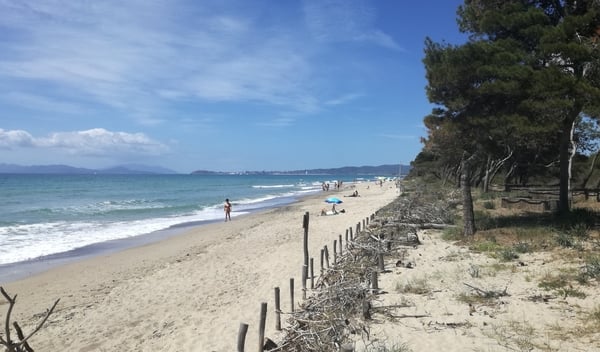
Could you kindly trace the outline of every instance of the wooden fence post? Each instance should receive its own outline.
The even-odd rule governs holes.
[[[242,323],[240,323],[239,331],[238,333],[237,348],[237,352],[245,352],[245,340],[248,328],[248,324]]]
[[[334,240],[333,243],[333,264],[335,265],[337,262],[337,240]]]
[[[276,322],[275,327],[277,331],[281,331],[281,318],[280,297],[280,290],[279,286],[274,288],[275,298],[275,312]]]
[[[346,248],[348,248],[349,237],[349,233],[348,229],[346,229],[345,236],[345,240]]]
[[[302,279],[303,299],[306,299],[306,281],[308,277],[309,258],[308,243],[309,219],[309,212],[306,212],[303,217],[304,241],[304,263],[303,268]]]
[[[372,290],[373,292],[377,292],[379,288],[378,287],[378,282],[377,271],[373,270],[371,273],[371,278]]]
[[[341,257],[343,254],[342,236],[340,233],[339,238],[339,251]]]
[[[259,326],[259,347],[258,351],[263,352],[264,350],[264,343],[265,333],[266,323],[267,307],[267,303],[264,301],[261,305],[260,317]]]
[[[292,278],[290,278],[290,289],[291,307],[291,312],[294,312],[294,279]]]
[[[326,244],[324,247],[325,256],[326,266],[328,269],[330,266],[329,258],[329,254],[328,249]]]
[[[314,290],[314,258],[310,258],[310,274],[311,286],[311,290]]]
[[[378,267],[380,272],[384,272],[385,268],[384,261],[384,257],[382,252],[381,252],[379,253],[378,254]]]
[[[308,273],[308,271],[307,266],[303,266],[302,275],[302,294],[303,300],[306,300],[306,284]]]
[[[320,265],[321,275],[323,274],[324,270],[324,249],[321,249],[320,254]]]
[[[350,239],[353,240],[353,231],[352,227],[349,227],[349,229]]]

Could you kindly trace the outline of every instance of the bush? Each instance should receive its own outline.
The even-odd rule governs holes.
[[[487,230],[495,228],[497,228],[499,224],[498,225],[498,221],[496,218],[492,217],[485,213],[480,211],[475,211],[474,213],[475,219],[475,223],[478,230]]]
[[[519,257],[515,250],[511,248],[504,248],[499,252],[500,256],[500,258],[504,261],[511,261],[515,259],[518,259]]]
[[[478,252],[496,252],[500,250],[501,246],[495,242],[496,241],[492,238],[487,240],[475,243],[471,246],[471,249]]]
[[[568,248],[573,248],[575,245],[575,240],[573,236],[568,233],[564,232],[559,232],[556,236],[556,240],[557,244],[563,247]]]
[[[491,209],[489,210],[495,209],[495,203],[492,201],[486,201],[483,203],[483,207],[486,209]]]
[[[589,238],[589,227],[584,223],[579,223],[574,225],[567,231],[572,237],[573,237],[584,240],[588,238]]]
[[[443,239],[447,241],[458,241],[462,240],[464,236],[463,237],[462,229],[458,227],[450,227],[452,228],[447,228],[443,231],[442,238]]]
[[[581,269],[580,277],[581,281],[586,281],[589,279],[593,279],[600,280],[600,256],[596,255],[597,256],[592,256],[586,259],[585,263]]]

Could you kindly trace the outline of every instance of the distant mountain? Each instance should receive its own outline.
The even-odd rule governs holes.
[[[132,171],[138,173],[166,174],[178,174],[174,171],[163,167],[138,164],[125,164],[121,165],[108,169],[103,170],[105,171],[110,170],[125,170]]]
[[[393,165],[367,166],[362,166],[356,167],[350,166],[337,168],[323,169],[318,169],[304,170],[310,174],[319,174],[342,175],[363,175],[386,176],[396,176],[400,173],[404,175],[407,174],[411,167],[407,165],[391,164]]]
[[[0,174],[4,173],[19,174],[176,174],[175,171],[160,167],[131,164],[127,165],[121,165],[105,169],[96,169],[78,168],[66,165],[38,165],[26,166],[0,163]]]
[[[46,165],[24,166],[12,164],[0,164],[0,173],[30,174],[88,174],[93,173],[93,170],[82,168],[77,168],[65,165]]]
[[[350,167],[313,169],[284,171],[255,171],[229,172],[199,170],[192,172],[192,174],[203,175],[214,175],[237,174],[255,174],[278,175],[362,175],[385,176],[398,176],[399,172],[402,175],[407,175],[410,170],[410,165],[391,164],[393,165],[368,166]]]

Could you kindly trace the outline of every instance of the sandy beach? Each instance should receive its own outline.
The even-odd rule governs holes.
[[[308,197],[294,204],[236,218],[232,221],[205,225],[163,241],[62,266],[38,275],[3,285],[10,294],[19,294],[13,315],[27,333],[39,321],[40,315],[59,297],[60,302],[44,328],[30,340],[31,347],[40,351],[235,351],[240,322],[249,324],[246,346],[250,351],[257,347],[260,304],[267,301],[268,307],[266,336],[276,339],[273,288],[282,287],[282,310],[289,311],[289,280],[294,277],[296,282],[295,296],[297,301],[302,299],[300,282],[303,259],[302,242],[303,237],[302,218],[307,211],[310,215],[309,251],[317,259],[320,249],[398,196],[393,183],[384,183],[383,188],[370,182],[355,185],[361,197],[344,197],[356,190],[349,185],[340,191],[331,191]],[[324,197],[334,195],[345,201],[337,208],[346,212],[331,216],[320,216],[321,209],[331,207],[323,202]],[[0,317],[4,317],[7,304],[2,301]]]
[[[420,231],[421,245],[406,252],[404,262],[413,263],[411,268],[397,267],[395,262],[398,258],[386,261],[386,273],[380,276],[380,286],[385,293],[378,296],[373,306],[379,308],[371,321],[369,340],[357,339],[356,350],[375,341],[382,341],[388,346],[404,347],[403,351],[437,351],[443,346],[444,351],[495,351],[600,351],[597,311],[600,294],[596,282],[585,285],[571,284],[561,289],[542,284],[557,282],[567,273],[579,271],[583,261],[571,249],[557,249],[547,252],[521,254],[519,260],[507,261],[490,257],[489,253],[478,253],[466,247],[442,239],[442,232],[437,230]]]

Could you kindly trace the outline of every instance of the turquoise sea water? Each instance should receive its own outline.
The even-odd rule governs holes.
[[[269,207],[274,207],[292,202],[302,195],[319,192],[324,181],[332,184],[337,180],[351,182],[360,177],[355,175],[339,177],[323,176],[228,175],[220,176],[190,175],[12,175],[0,174],[0,267],[0,271],[15,264],[39,260],[84,248],[102,248],[98,244],[150,234],[158,231],[223,220],[222,204],[225,198],[229,198],[233,205],[232,217]]]

